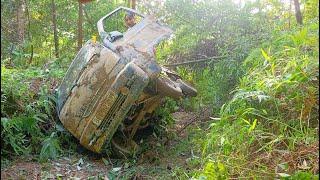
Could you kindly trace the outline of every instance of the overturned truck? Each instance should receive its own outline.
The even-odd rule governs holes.
[[[101,42],[97,42],[94,40],[88,40],[75,57],[58,89],[58,93],[57,110],[59,118],[65,128],[73,134],[80,142],[84,147],[99,154],[103,145],[110,143],[119,150],[123,151],[127,151],[126,147],[131,147],[134,143],[133,138],[138,129],[145,127],[152,119],[153,112],[157,108],[164,97],[169,97],[178,99],[197,95],[197,91],[192,87],[183,81],[179,75],[162,67],[156,62],[155,55],[155,48],[161,41],[166,39],[172,34],[172,30],[168,27],[159,23],[153,17],[143,15],[131,9],[123,7],[119,7],[100,19],[97,24]],[[116,29],[112,31],[104,31],[108,24],[108,20],[114,15],[122,12],[129,13],[133,13],[140,21],[123,33]],[[125,137],[121,140],[115,138],[114,134],[118,130],[120,125]]]

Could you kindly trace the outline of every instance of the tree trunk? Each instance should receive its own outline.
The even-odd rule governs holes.
[[[291,22],[291,13],[292,5],[292,1],[290,0],[289,4],[290,2],[289,7],[289,13],[288,24],[290,30]]]
[[[53,0],[51,1],[52,11],[52,21],[53,25],[54,39],[55,53],[55,57],[58,58],[59,56],[59,42],[57,29],[56,14],[56,8],[55,1]]]
[[[131,5],[131,0],[128,0],[127,4],[127,8],[128,6],[130,9]]]
[[[295,13],[296,19],[298,24],[301,25],[303,24],[301,10],[300,9],[300,5],[299,0],[293,0],[294,2],[295,9]]]
[[[78,45],[77,49],[78,51],[80,50],[82,46],[83,36],[83,31],[82,27],[83,21],[83,4],[79,2],[78,5],[79,6],[78,13]]]
[[[31,24],[29,8],[27,1],[28,0],[25,0],[25,4],[27,17],[28,25],[28,30],[27,32],[28,36],[28,40],[31,44],[30,49],[30,55],[31,53],[29,60],[28,59],[28,64],[31,64],[33,59],[34,52],[33,51],[33,45],[31,31]]]
[[[24,0],[20,0],[19,2],[18,0],[17,12],[16,10],[17,16],[16,14],[17,22],[17,41],[20,45],[21,44],[24,42],[25,32],[25,5]]]
[[[136,0],[131,0],[131,7],[132,9],[136,9]]]

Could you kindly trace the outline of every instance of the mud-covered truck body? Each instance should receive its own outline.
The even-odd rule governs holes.
[[[186,96],[180,86],[178,82],[167,77],[167,80],[159,75],[165,71],[155,60],[154,51],[155,46],[161,41],[169,37],[172,31],[169,27],[160,24],[152,17],[142,15],[131,9],[120,7],[115,10],[104,17],[98,22],[98,28],[102,43],[91,40],[87,41],[75,57],[58,89],[58,94],[57,109],[59,118],[65,128],[69,131],[79,140],[81,145],[92,151],[100,153],[103,144],[110,142],[114,134],[117,130],[119,126],[125,119],[129,119],[129,125],[126,126],[129,136],[132,137],[140,126],[154,110],[159,104],[162,98],[166,96],[171,96],[178,98]],[[117,31],[105,32],[101,22],[121,10],[135,13],[142,17],[141,21],[127,31],[123,33]],[[163,93],[166,89],[170,94]]]

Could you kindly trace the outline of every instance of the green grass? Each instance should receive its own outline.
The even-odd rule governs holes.
[[[296,150],[298,146],[302,144],[308,147],[318,142],[317,128],[319,124],[318,117],[318,105],[319,92],[318,85],[319,79],[318,44],[318,36],[315,32],[318,27],[313,24],[310,27],[300,28],[279,36],[275,36],[274,40],[253,51],[244,62],[242,67],[246,73],[233,93],[233,98],[222,107],[220,113],[222,120],[216,123],[212,123],[210,132],[207,137],[207,142],[203,152],[204,158],[207,162],[204,168],[201,178],[223,179],[226,177],[256,177],[263,176],[276,177],[280,172],[274,173],[275,169],[266,164],[256,162],[256,156],[266,153],[272,153],[276,150],[281,150],[292,152]],[[291,169],[291,173],[293,179],[300,175],[295,175],[297,169]],[[274,163],[282,163],[278,162],[275,158]],[[310,172],[307,176],[311,176]]]

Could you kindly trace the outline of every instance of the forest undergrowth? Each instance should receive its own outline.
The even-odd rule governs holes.
[[[138,179],[267,179],[318,179],[319,173],[319,13],[319,2],[315,0],[303,1],[303,24],[297,23],[293,11],[285,10],[290,5],[272,1],[259,1],[247,2],[242,6],[232,1],[197,2],[189,0],[168,0],[156,9],[147,1],[142,1],[137,4],[141,11],[154,14],[175,29],[175,36],[158,46],[156,54],[159,63],[175,70],[198,90],[198,97],[176,101],[169,99],[156,111],[157,121],[141,142],[143,152],[135,157],[124,159],[109,159],[110,152],[96,156],[83,149],[72,135],[64,129],[56,114],[55,105],[56,97],[55,92],[75,54],[75,51],[67,51],[68,47],[75,47],[72,35],[76,28],[64,26],[64,21],[75,21],[75,11],[69,11],[70,19],[61,16],[58,23],[62,29],[59,33],[61,46],[60,57],[52,57],[54,48],[49,42],[54,39],[50,31],[39,31],[38,24],[32,24],[28,31],[33,35],[33,39],[27,39],[24,44],[10,53],[8,49],[14,45],[9,39],[5,39],[2,47],[7,47],[1,57],[1,169],[10,168],[15,159],[25,159],[32,156],[28,161],[49,164],[62,158],[75,156],[85,161],[93,157],[103,163],[110,172],[106,173],[109,178]],[[85,11],[91,15],[86,23],[85,39],[89,39],[95,30],[89,21],[95,21],[105,13],[101,8],[110,10],[125,3],[116,1],[111,4],[102,3],[96,11],[97,3],[85,4]],[[47,23],[46,18],[38,9],[49,4],[41,1],[39,4],[29,3],[31,21]],[[31,63],[29,48],[34,43],[35,57]],[[57,2],[58,12],[68,7],[62,2]],[[175,66],[178,63],[198,60],[202,62]],[[3,17],[8,19],[12,16],[6,11]],[[3,31],[4,35],[11,35],[9,31]],[[259,8],[258,13],[252,13]],[[2,23],[1,27],[8,25]],[[113,169],[119,167],[123,169]]]

